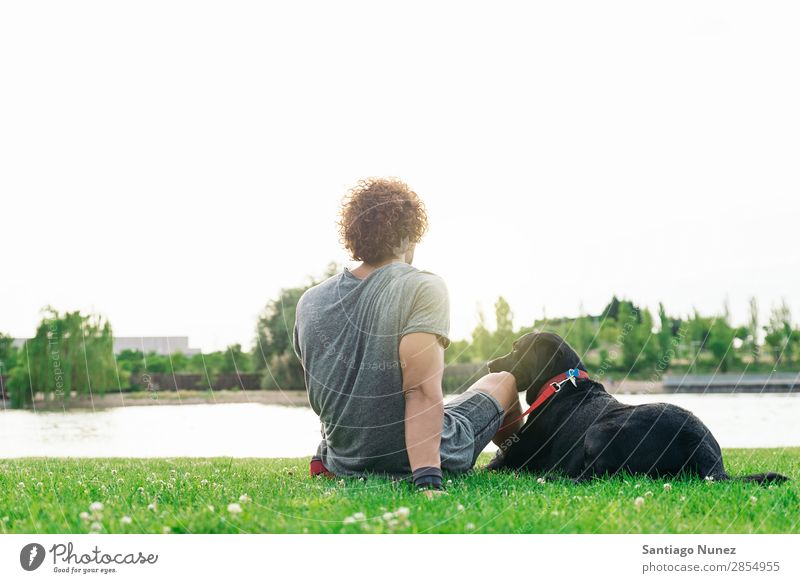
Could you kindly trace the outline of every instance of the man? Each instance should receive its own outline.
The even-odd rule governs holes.
[[[293,346],[302,362],[310,404],[321,420],[322,440],[312,464],[312,474],[358,475],[370,471],[412,477],[414,484],[431,495],[442,488],[442,469],[459,473],[469,470],[491,438],[499,445],[521,427],[521,411],[515,381],[511,373],[488,373],[452,402],[443,405],[442,379],[445,349],[449,343],[449,298],[442,278],[411,266],[415,246],[428,228],[424,204],[408,186],[397,179],[370,179],[359,182],[344,199],[339,226],[344,245],[361,265],[351,270],[347,269],[306,291],[298,302]]]

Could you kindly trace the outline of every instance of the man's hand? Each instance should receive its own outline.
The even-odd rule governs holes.
[[[443,490],[421,489],[420,488],[419,493],[424,496],[429,500],[432,500],[438,497],[444,496],[448,495],[447,491]]]
[[[441,383],[444,367],[444,351],[435,334],[423,333],[410,333],[402,337],[399,347],[399,356],[403,381],[403,390],[406,402],[405,413],[405,438],[409,461],[413,472],[425,468],[440,468],[440,446],[444,409]]]

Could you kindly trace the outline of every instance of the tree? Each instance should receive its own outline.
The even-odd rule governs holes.
[[[702,353],[707,347],[706,345],[709,338],[713,319],[704,317],[699,314],[695,309],[693,315],[687,322],[687,340],[689,343],[689,359],[696,364],[699,360]]]
[[[253,351],[253,359],[255,370],[260,371],[264,370],[273,356],[293,352],[293,332],[295,320],[297,303],[304,292],[321,281],[312,279],[307,285],[298,287],[281,289],[277,298],[268,301],[258,318],[256,329],[256,336]],[[335,263],[330,263],[322,279],[327,278],[335,274],[338,268]]]
[[[243,351],[239,343],[227,346],[225,353],[224,362],[219,372],[232,374],[237,373],[245,373],[251,371],[251,361],[250,354]]]
[[[18,351],[13,345],[13,338],[4,334],[0,333],[0,400],[5,398],[6,388],[6,382],[5,377],[17,366]]]
[[[45,398],[68,399],[73,391],[79,394],[100,393],[117,385],[116,367],[113,351],[112,334],[110,324],[98,315],[83,315],[78,311],[60,314],[52,308],[48,307],[34,337],[26,342],[11,376],[9,384],[12,406],[19,407],[31,402],[35,393],[43,393]]]
[[[727,313],[719,317],[714,319],[709,330],[707,347],[714,357],[720,372],[727,372],[734,361],[734,357],[733,342],[737,331],[729,325]]]
[[[304,292],[324,279],[333,276],[338,270],[336,263],[330,263],[321,280],[312,280],[305,286],[281,289],[277,298],[269,301],[258,317],[256,328],[256,335],[252,356],[252,369],[257,372],[265,372],[265,376],[262,384],[267,388],[279,377],[293,383],[300,381],[299,385],[293,387],[302,387],[302,366],[294,351],[293,342],[293,333],[296,315],[297,303]]]
[[[492,339],[494,340],[493,353],[502,355],[510,352],[512,344],[515,339],[513,324],[513,314],[507,301],[501,296],[499,296],[494,306],[495,307],[496,329]]]
[[[639,357],[642,346],[640,340],[640,336],[637,332],[639,318],[638,313],[634,312],[632,304],[628,302],[620,302],[619,307],[617,320],[621,328],[619,344],[621,345],[621,365],[627,372],[631,372]]]
[[[492,336],[485,324],[485,316],[482,309],[478,307],[478,322],[473,330],[471,337],[471,348],[472,354],[476,360],[484,361],[498,355],[493,350],[493,341]]]
[[[592,349],[595,339],[595,326],[592,318],[584,313],[583,306],[581,305],[579,315],[572,323],[569,329],[569,334],[565,338],[573,347],[584,361],[588,352]]]
[[[757,365],[760,357],[759,332],[760,332],[758,306],[757,301],[755,297],[751,297],[749,303],[749,315],[747,343],[749,345],[751,358],[754,365]]]
[[[791,362],[793,358],[795,350],[795,346],[799,343],[799,336],[798,331],[794,330],[792,321],[791,312],[789,307],[784,299],[779,306],[774,307],[771,311],[768,324],[764,328],[766,334],[764,340],[766,345],[770,347],[776,367],[783,362]]]
[[[660,328],[658,334],[658,345],[660,353],[659,364],[661,371],[666,370],[675,356],[676,350],[675,342],[673,332],[673,320],[668,317],[663,303],[659,303],[659,308],[658,312],[659,316]]]
[[[626,315],[632,313],[638,318],[640,318],[641,312],[640,308],[628,300],[620,300],[614,295],[611,300],[604,309],[601,314],[601,319],[610,318],[614,320],[620,321],[625,318],[619,314],[625,305],[626,306],[625,313]]]

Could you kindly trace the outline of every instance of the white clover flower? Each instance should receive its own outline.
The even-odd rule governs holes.
[[[390,528],[394,528],[398,526],[399,522],[399,521],[395,519],[392,519],[388,521],[387,524]]]
[[[465,510],[465,508],[462,504],[458,504],[457,506],[457,510],[460,512]]]
[[[98,532],[103,529],[102,528],[102,524],[98,522],[93,522],[90,527],[91,532]]]
[[[339,486],[345,486],[345,481],[342,479],[341,479],[337,482]]]
[[[209,481],[206,479],[202,479],[204,480],[201,480],[200,484],[204,486],[207,485],[208,485]]]
[[[451,485],[453,483],[452,479],[448,479],[446,483],[449,485]]]
[[[755,496],[751,496],[750,499],[751,504],[755,505],[757,502],[758,498]]]
[[[90,505],[89,509],[93,512],[98,512],[102,511],[104,507],[102,503],[100,502],[94,502]]]
[[[207,508],[210,512],[214,512],[215,511],[215,507],[212,505],[208,505]]]
[[[132,519],[131,517],[126,515],[127,516],[123,516],[120,520],[121,523],[124,524],[128,525],[132,523]]]
[[[645,500],[642,496],[638,497],[634,500],[634,505],[638,508],[642,507],[644,505],[645,501]]]
[[[154,503],[150,503],[147,508],[149,509],[147,510],[155,511],[156,509],[156,504]]]
[[[706,482],[710,483],[714,481],[714,477],[709,475],[704,478]]]
[[[117,470],[116,469],[112,469],[111,472],[112,475],[116,475],[117,474]]]
[[[239,503],[231,503],[227,505],[227,509],[229,513],[237,514],[242,512],[242,509]]]
[[[90,517],[89,513],[84,511],[79,514],[79,516],[82,520],[87,521],[88,521]]]
[[[465,529],[468,530],[474,530],[475,526],[473,523],[468,523],[465,525]]]
[[[162,529],[162,533],[164,534],[168,534],[171,532],[171,528],[168,526],[164,526]]]
[[[388,521],[392,519],[393,519],[394,516],[393,513],[389,512],[385,512],[382,517],[384,519],[382,520]]]
[[[663,485],[663,489],[666,491],[670,491],[672,489],[672,485],[670,483],[666,483]]]
[[[243,494],[239,497],[239,501],[243,503],[246,503],[251,501],[251,499],[247,494]]]
[[[19,488],[24,488],[25,486],[24,482],[19,482],[18,485]]]
[[[686,496],[681,496],[680,501],[682,502],[686,501]]]
[[[410,511],[409,508],[405,507],[399,507],[395,513],[395,517],[396,516],[400,518],[405,519],[410,515]]]
[[[540,484],[545,484],[546,482],[545,478],[541,477],[537,478],[537,483]]]
[[[144,493],[144,488],[140,486],[137,490],[140,494]]]
[[[552,516],[557,516],[559,515],[559,511],[557,510],[553,510],[551,513]]]
[[[648,491],[644,493],[645,498],[646,497],[652,497],[653,495],[652,491]]]
[[[357,521],[356,520],[353,516],[347,516],[343,521],[343,523],[346,525],[353,524]]]
[[[353,517],[354,519],[360,521],[365,520],[366,518],[365,514],[362,512],[358,512],[353,515]]]

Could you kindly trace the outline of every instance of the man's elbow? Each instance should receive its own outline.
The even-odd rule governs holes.
[[[443,394],[441,386],[433,383],[421,383],[417,384],[403,385],[403,393],[406,401],[416,401],[439,402],[443,401]]]

